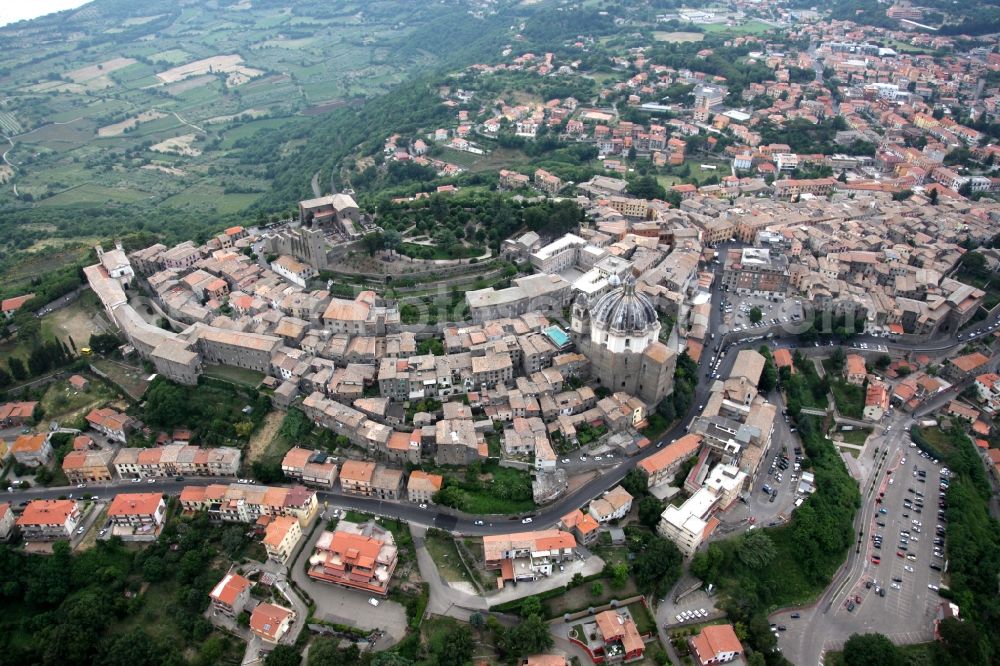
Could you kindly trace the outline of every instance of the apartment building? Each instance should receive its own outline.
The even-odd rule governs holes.
[[[291,516],[296,518],[302,526],[307,526],[318,512],[319,508],[316,492],[302,486],[278,487],[238,484],[229,485],[185,486],[180,495],[180,503],[185,512],[206,511],[211,519],[227,522],[254,523],[262,516],[274,518],[281,516]]]
[[[114,469],[121,479],[159,477],[179,475],[204,476],[235,476],[239,468],[241,451],[233,447],[219,447],[211,449],[182,444],[172,444],[155,448],[121,448],[113,459]]]
[[[30,502],[16,521],[25,541],[29,542],[40,541],[50,541],[60,539],[69,539],[76,528],[80,518],[80,506],[75,500],[49,500],[39,499]]]
[[[291,555],[302,536],[302,529],[297,518],[293,516],[278,516],[267,524],[262,541],[269,558],[282,564],[286,563]]]
[[[694,434],[688,434],[671,443],[656,453],[638,462],[638,469],[647,477],[647,487],[653,487],[671,481],[676,471],[682,463],[696,453],[702,442],[701,436]]]
[[[483,537],[485,568],[489,570],[498,570],[500,581],[532,581],[542,577],[550,576],[558,565],[575,557],[577,545],[574,537],[571,533],[556,529],[500,535],[488,535]]]
[[[342,493],[365,496],[374,496],[374,491],[372,483],[377,465],[373,462],[353,460],[346,460],[341,467],[340,478]]]
[[[672,540],[686,557],[692,556],[706,537],[712,533],[719,521],[712,516],[719,502],[719,497],[709,488],[700,489],[679,507],[671,505],[666,508],[657,527],[657,532],[663,537]]]
[[[72,484],[95,482],[111,482],[114,477],[112,464],[115,453],[112,449],[102,449],[100,450],[75,450],[66,454],[62,464],[62,468],[68,480]]]
[[[740,295],[758,295],[785,294],[788,286],[788,259],[782,255],[773,254],[769,249],[755,248],[731,249],[726,256],[722,280],[723,287],[728,291]]]
[[[440,491],[443,485],[443,477],[440,475],[428,473],[419,470],[415,470],[410,473],[407,488],[408,500],[411,502],[432,504],[434,494]]]
[[[388,593],[389,585],[398,561],[398,551],[391,533],[372,522],[360,525],[345,521],[340,521],[335,531],[324,531],[317,540],[307,574],[315,580],[342,586],[384,596]]]
[[[216,585],[209,594],[214,612],[222,613],[230,617],[235,617],[242,613],[251,599],[250,591],[253,585],[249,580],[239,574],[227,573]]]

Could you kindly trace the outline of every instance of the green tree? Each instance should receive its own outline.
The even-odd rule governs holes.
[[[357,645],[352,643],[345,650],[339,647],[339,639],[323,637],[315,640],[309,648],[308,666],[354,666],[360,658],[360,653]]]
[[[590,594],[595,598],[600,598],[604,593],[604,587],[602,583],[598,581],[596,581],[591,584],[590,589]]]
[[[627,564],[623,562],[615,563],[610,568],[611,579],[610,584],[613,589],[623,589],[626,583],[627,583],[629,570]]]
[[[534,616],[541,616],[543,612],[542,604],[539,598],[535,596],[525,597],[520,606],[519,615],[523,618]]]
[[[928,196],[929,204],[936,206],[938,202],[938,198],[939,196],[937,188],[931,190]]]
[[[295,647],[287,645],[278,645],[270,652],[264,661],[264,666],[299,666],[301,662],[301,655]]]
[[[522,657],[543,652],[552,647],[554,641],[548,625],[540,615],[532,615],[517,625],[504,631],[499,646],[502,652],[509,657]]]
[[[886,637],[880,634],[852,634],[844,645],[843,652],[843,661],[846,666],[901,666],[903,659],[897,647]]]
[[[12,376],[19,381],[24,380],[27,376],[27,370],[22,360],[18,357],[10,357],[7,362]]]
[[[662,503],[655,497],[649,495],[639,500],[638,507],[639,520],[641,524],[654,530],[660,519],[663,509]]]
[[[670,589],[680,576],[683,557],[681,553],[671,541],[656,537],[635,555],[632,565],[632,570],[637,584],[642,591],[663,595]]]
[[[749,319],[752,324],[758,324],[762,319],[762,311],[759,307],[755,306],[750,309],[749,314]]]
[[[113,353],[122,343],[118,337],[112,334],[101,333],[99,334],[91,334],[88,345],[94,352],[103,355],[107,355]]]
[[[744,534],[740,541],[737,556],[747,566],[753,569],[761,569],[771,562],[776,554],[776,550],[773,542],[768,535],[761,530],[753,530]]]
[[[627,473],[621,483],[622,487],[634,498],[638,498],[647,494],[647,483],[646,479],[640,471],[633,469]]]

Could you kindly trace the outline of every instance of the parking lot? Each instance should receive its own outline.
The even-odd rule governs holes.
[[[857,548],[852,548],[845,577],[835,579],[833,586],[811,607],[787,610],[771,615],[771,621],[788,629],[779,633],[779,646],[792,663],[818,663],[825,651],[840,649],[852,633],[882,633],[898,644],[921,642],[933,639],[933,619],[940,601],[937,590],[942,584],[942,572],[930,567],[945,568],[943,526],[942,483],[947,484],[947,472],[941,477],[941,466],[919,452],[908,436],[908,417],[896,414],[883,436],[885,447],[877,456],[885,463],[867,472],[863,481],[862,536]]]
[[[803,313],[801,300],[782,297],[769,297],[748,295],[740,296],[733,294],[727,294],[721,303],[725,323],[733,330],[738,331],[758,328],[763,331],[773,326],[795,327],[796,323],[801,320]],[[757,325],[750,322],[750,311],[755,307],[761,308],[762,320]]]
[[[947,483],[947,477],[940,476],[940,466],[920,455],[915,447],[907,449],[906,454],[884,482],[879,492],[884,493],[870,528],[864,573],[836,612],[840,614],[854,613],[860,623],[877,622],[880,626],[895,627],[922,617],[929,623],[939,601],[936,590],[940,585],[944,563],[944,517],[938,512],[944,509],[943,489],[939,485]]]

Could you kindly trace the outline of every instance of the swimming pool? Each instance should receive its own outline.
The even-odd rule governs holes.
[[[557,347],[561,348],[569,344],[570,340],[570,336],[562,329],[558,326],[552,324],[543,331]]]

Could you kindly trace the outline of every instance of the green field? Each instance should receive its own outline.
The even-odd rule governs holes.
[[[762,34],[769,31],[778,30],[775,27],[757,20],[752,20],[743,24],[735,25],[727,25],[723,23],[700,24],[706,33],[758,34]]]
[[[204,375],[227,381],[250,388],[256,388],[264,378],[264,374],[253,370],[231,366],[209,365],[204,367]]]
[[[221,214],[227,214],[241,211],[249,207],[260,195],[252,193],[244,194],[224,194],[222,188],[204,183],[199,183],[188,188],[179,193],[165,199],[162,203],[173,207],[200,210],[209,209]]]
[[[137,203],[151,198],[149,194],[129,189],[108,187],[92,183],[85,183],[76,187],[71,188],[39,202],[39,206],[98,206],[105,205],[110,202],[125,203]]]

